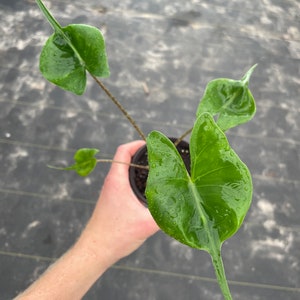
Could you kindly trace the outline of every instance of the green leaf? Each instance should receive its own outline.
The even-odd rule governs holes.
[[[255,101],[248,86],[251,75],[257,65],[254,65],[244,76],[241,80],[235,80],[222,78],[213,80],[208,84],[198,107],[196,115],[199,116],[203,113],[208,112],[217,117],[217,123],[223,131],[249,121],[254,115],[256,111]]]
[[[72,92],[78,95],[80,95],[84,93],[86,86],[86,72],[84,66],[80,63],[79,59],[75,56],[73,51],[67,44],[62,37],[57,34],[53,34],[47,41],[41,53],[40,58],[40,69],[43,75],[47,80],[64,89]]]
[[[210,115],[207,113],[200,116],[195,123],[190,142],[191,168],[191,175],[189,175],[179,154],[172,142],[162,134],[155,131],[150,134],[147,139],[148,156],[150,168],[146,193],[150,210],[160,227],[170,235],[189,246],[209,251],[212,232],[215,231],[214,236],[218,236],[220,243],[234,234],[240,226],[250,205],[252,196],[252,183],[250,174],[247,168],[230,146],[224,134],[216,124]]]
[[[207,251],[211,255],[219,282],[226,299],[231,299],[221,259],[221,244],[239,229],[251,203],[252,195],[252,180],[247,167],[239,158],[230,146],[223,131],[218,127],[209,113],[204,113],[198,117],[193,129],[190,142],[191,168],[191,176],[187,171],[180,155],[171,141],[161,133],[156,131],[150,133],[147,139],[148,159],[150,168],[147,182],[146,195],[150,212],[161,229],[177,240],[189,246]]]
[[[72,170],[76,171],[78,175],[82,176],[86,176],[90,174],[94,169],[97,163],[97,159],[94,157],[99,151],[98,149],[88,148],[82,148],[77,151],[74,156],[75,164],[65,168],[61,168],[53,167],[52,168],[63,170]]]
[[[37,2],[45,16],[55,30],[54,34],[50,36],[42,50],[40,57],[40,69],[43,75],[46,79],[64,89],[79,95],[84,93],[86,85],[86,70],[94,76],[103,77],[108,77],[110,73],[107,58],[104,38],[101,32],[96,28],[91,26],[78,24],[72,24],[65,27],[61,27],[44,5],[42,1],[38,0]]]

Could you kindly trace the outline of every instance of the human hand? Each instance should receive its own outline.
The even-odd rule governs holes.
[[[28,299],[32,300],[37,299],[81,299],[94,282],[114,263],[121,258],[128,255],[135,250],[151,235],[155,233],[159,229],[152,217],[148,209],[141,204],[131,189],[129,181],[128,172],[129,166],[124,164],[117,163],[113,163],[104,183],[100,196],[91,218],[79,239],[71,249],[70,249],[35,282],[26,290],[15,299],[23,300]],[[119,147],[115,155],[114,160],[126,163],[130,163],[132,157],[140,147],[145,143],[141,141],[136,141]]]
[[[131,188],[129,181],[128,172],[129,166],[125,164],[113,163],[104,183],[100,196],[92,216],[83,233],[81,239],[84,239],[84,243],[88,243],[97,256],[97,251],[102,252],[105,250],[108,264],[112,264],[121,258],[126,256],[135,250],[150,236],[159,230],[159,228],[153,219],[149,211],[136,197]],[[132,157],[140,147],[144,145],[144,141],[137,141],[122,145],[117,150],[113,160],[128,163],[130,163]]]

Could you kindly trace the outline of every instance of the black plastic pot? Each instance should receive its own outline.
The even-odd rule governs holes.
[[[147,207],[147,200],[145,196],[146,183],[148,175],[148,171],[149,170],[131,166],[129,169],[129,178],[132,189],[136,195],[139,200]],[[190,171],[190,158],[189,145],[186,141],[181,141],[176,147],[184,162],[189,173]],[[132,158],[131,163],[144,166],[148,166],[148,160],[147,149],[146,145],[141,147]],[[177,139],[175,138],[169,138],[174,143]]]

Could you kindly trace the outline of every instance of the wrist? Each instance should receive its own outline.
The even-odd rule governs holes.
[[[114,245],[109,237],[105,232],[101,233],[95,232],[90,228],[89,223],[82,233],[80,237],[74,246],[74,250],[79,251],[83,255],[89,258],[93,263],[93,267],[97,268],[101,274],[112,265],[119,259],[113,250]]]

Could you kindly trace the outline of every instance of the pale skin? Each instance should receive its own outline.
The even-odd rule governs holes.
[[[159,230],[148,209],[141,204],[132,191],[129,183],[128,174],[129,165],[123,164],[113,163],[102,188],[100,195],[93,213],[85,228],[74,246],[69,250],[59,259],[35,282],[26,290],[15,299],[21,300],[30,299],[56,300],[81,299],[98,278],[112,265],[122,258],[127,256],[141,246],[145,240]],[[121,146],[117,149],[114,160],[123,162],[130,163],[132,157],[140,147],[144,145],[144,141],[135,141]]]

